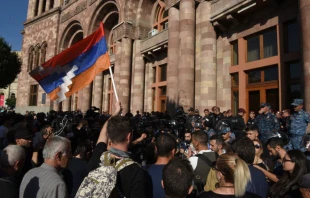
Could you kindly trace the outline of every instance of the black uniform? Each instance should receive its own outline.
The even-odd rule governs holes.
[[[243,130],[244,130],[246,126],[245,125],[244,118],[243,120],[242,116],[238,115],[231,118],[231,131],[235,134],[236,138],[237,139],[241,138],[244,134]]]
[[[215,128],[218,122],[219,121],[224,118],[225,118],[223,114],[222,113],[216,114],[212,113],[211,115],[210,113],[210,117],[212,117],[213,123],[213,128]]]
[[[247,125],[254,125],[255,123],[255,118],[251,119],[253,118],[249,118],[247,122]]]

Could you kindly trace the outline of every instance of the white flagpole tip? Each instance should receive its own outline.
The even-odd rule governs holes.
[[[109,70],[111,78],[113,88],[115,97],[118,103],[119,99],[117,93],[115,84],[112,69],[111,71],[111,66],[109,66]]]

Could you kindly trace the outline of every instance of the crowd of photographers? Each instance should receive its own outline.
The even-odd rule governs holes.
[[[110,115],[94,107],[84,114],[80,112],[60,112],[52,111],[47,114],[30,112],[23,115],[9,111],[0,113],[0,197],[118,197],[137,198],[141,197],[168,198],[247,197],[295,197],[310,197],[310,168],[308,160],[310,156],[310,137],[306,132],[310,117],[303,109],[303,100],[295,99],[292,104],[292,110],[273,111],[268,103],[262,103],[258,112],[253,111],[249,112],[249,118],[245,118],[246,111],[240,107],[236,116],[229,110],[221,112],[219,106],[204,110],[202,116],[198,109],[190,108],[185,113],[183,108],[179,107],[174,114],[155,112],[141,114],[138,110],[135,115],[129,112],[121,116],[121,103],[116,103],[114,115]]]

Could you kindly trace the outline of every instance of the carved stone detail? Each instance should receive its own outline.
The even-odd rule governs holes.
[[[134,26],[129,22],[123,22],[120,24],[113,30],[114,34],[114,42],[121,40],[123,38],[139,39],[143,39],[147,38],[148,34],[148,33],[150,30],[151,29],[146,27],[140,26]]]

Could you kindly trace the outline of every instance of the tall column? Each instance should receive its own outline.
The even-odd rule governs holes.
[[[113,75],[115,83],[117,93],[119,97],[120,101],[122,104],[123,107],[123,102],[120,97],[121,93],[120,88],[120,75],[122,68],[121,69],[122,59],[122,43],[120,42],[116,42],[116,47],[115,60],[114,71]],[[112,104],[112,112],[114,112],[114,104]],[[123,113],[122,111],[123,115],[124,115],[124,110]],[[115,97],[113,98],[114,99],[115,99]]]
[[[169,10],[168,36],[168,47],[167,68],[167,109],[170,113],[172,116],[174,112],[175,114],[175,110],[178,104],[178,73],[179,55],[178,57],[179,51],[179,18],[180,20],[179,14],[180,14],[178,9],[173,7],[172,6]]]
[[[120,69],[119,82],[119,98],[122,103],[123,110],[123,114],[125,114],[129,111],[130,105],[130,97],[131,77],[131,66],[132,46],[132,40],[129,38],[122,38],[121,65]]]
[[[53,105],[53,109],[54,111],[58,111],[59,109],[59,103],[56,103],[54,100]]]
[[[199,59],[199,63],[196,62],[196,65],[200,65],[200,79],[196,74],[196,83],[200,81],[200,87],[199,104],[195,107],[200,109],[209,108],[216,105],[217,98],[215,93],[216,93],[217,84],[216,83],[217,70],[216,67],[216,43],[217,45],[216,37],[216,33],[210,21],[211,15],[211,2],[203,2],[198,6],[200,6],[199,21],[200,34],[195,43],[200,47],[200,53],[197,53],[196,56],[200,56]]]
[[[39,0],[39,6],[38,15],[41,15],[42,14],[43,4],[43,0]]]
[[[179,42],[180,40],[179,47],[179,62],[178,85],[178,89],[179,105],[181,105],[186,109],[194,105],[194,69],[195,39],[195,0],[181,0],[180,5],[180,27]]]
[[[109,92],[109,75],[104,75],[104,87],[103,96],[102,111],[108,111],[109,109],[108,105],[109,103],[108,90]]]
[[[154,81],[154,78],[157,78],[154,75],[153,69],[152,67],[152,63],[148,63],[147,65],[146,63],[146,76],[145,81],[146,85],[145,87],[146,91],[145,98],[145,111],[150,112],[155,108],[153,108],[154,102],[154,92],[152,88],[152,85]]]
[[[91,106],[92,96],[92,83],[86,87],[82,90],[82,98],[78,100],[81,100],[81,110],[84,114]]]
[[[102,89],[103,73],[99,73],[95,78],[93,82],[93,91],[92,106],[96,106],[97,108],[101,108],[101,106],[102,100],[101,102],[103,90]]]
[[[50,7],[51,0],[47,0],[46,2],[46,6],[45,10],[47,11],[51,8]]]
[[[133,46],[134,52],[133,51],[134,59],[133,63],[134,62],[132,75],[133,80],[132,91],[131,109],[132,113],[133,113],[138,110],[138,111],[142,112],[143,108],[144,85],[144,62],[140,49],[141,44],[141,40],[136,40],[134,43],[134,48]]]
[[[33,18],[34,17],[35,9],[35,0],[29,0],[28,2],[28,6],[27,19]]]
[[[145,95],[144,102],[144,111],[149,112],[150,112],[149,110],[149,106],[153,105],[148,103],[150,102],[148,101],[151,101],[151,99],[149,99],[149,89],[151,89],[150,82],[150,74],[149,72],[150,68],[149,63],[145,63],[145,77],[144,94]]]
[[[309,21],[310,15],[310,1],[308,0],[300,0],[299,3],[300,14],[301,34],[302,38],[301,39],[302,46],[302,50],[304,77],[304,105],[306,110],[309,111],[310,109],[310,68],[310,55],[309,57],[310,51],[310,42],[309,38],[310,32],[310,19]]]
[[[71,104],[70,100],[71,102],[71,97],[67,98],[63,101],[61,102],[63,103],[62,107],[62,111],[69,111],[70,109],[70,104],[71,106],[70,102]]]

